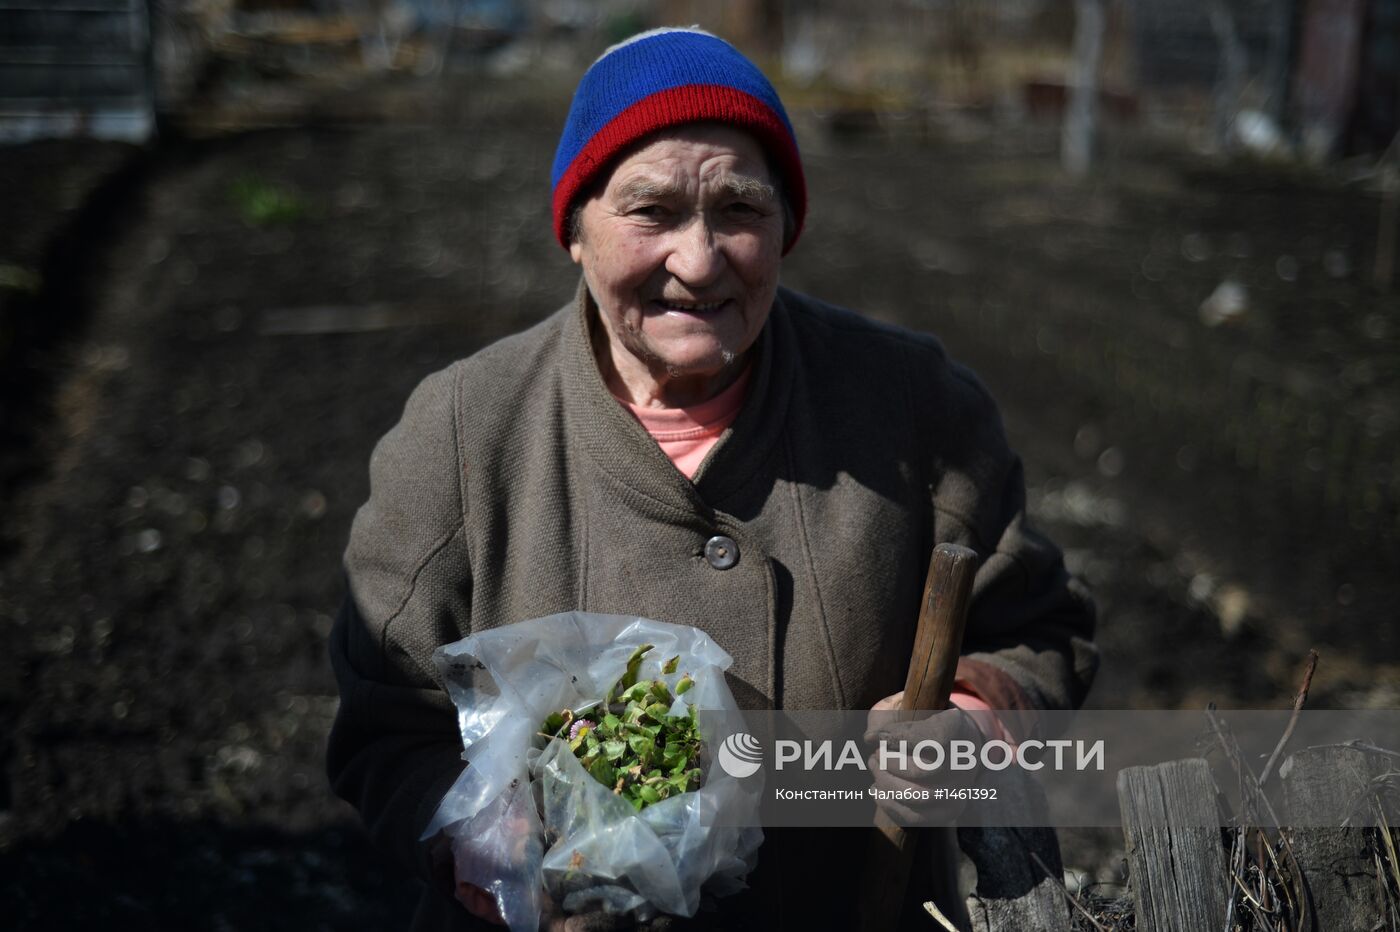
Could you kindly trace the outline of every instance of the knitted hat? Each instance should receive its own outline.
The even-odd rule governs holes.
[[[794,223],[783,252],[792,248],[801,230],[806,210],[806,187],[795,135],[776,92],[764,75],[732,45],[700,29],[665,28],[644,32],[608,49],[586,72],[575,93],[552,169],[552,213],[556,238],[568,248],[568,217],[576,199],[631,144],[663,128],[700,121],[718,121],[750,132],[765,149],[773,168],[780,173]]]

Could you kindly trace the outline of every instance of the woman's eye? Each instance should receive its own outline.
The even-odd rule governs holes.
[[[663,206],[654,204],[650,205],[641,205],[633,208],[631,212],[633,216],[649,219],[659,219],[665,217],[667,212]]]
[[[739,218],[750,218],[760,216],[762,212],[755,206],[751,204],[743,202],[734,202],[727,206],[726,211],[729,215]]]

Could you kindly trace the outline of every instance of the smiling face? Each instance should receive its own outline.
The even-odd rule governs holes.
[[[691,405],[715,396],[740,373],[744,355],[757,339],[774,301],[783,243],[783,212],[761,145],[744,132],[718,124],[696,124],[665,131],[620,161],[602,190],[583,205],[570,255],[582,268],[591,295],[600,308],[607,345],[598,347],[599,363],[612,391],[638,404],[670,407]]]

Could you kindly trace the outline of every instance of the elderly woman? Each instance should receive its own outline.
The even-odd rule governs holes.
[[[476,631],[568,610],[634,615],[700,627],[734,657],[730,683],[742,707],[866,710],[902,687],[930,549],[943,540],[974,548],[981,557],[955,699],[963,708],[994,708],[1014,736],[1018,710],[1074,707],[1094,675],[1093,610],[1054,546],[1027,526],[1021,465],[1006,444],[994,402],[972,373],[949,360],[937,339],[880,323],[779,287],[780,260],[799,238],[806,210],[806,186],[792,128],[774,89],[756,68],[725,42],[698,30],[657,30],[610,49],[588,70],[577,90],[554,164],[554,230],[583,275],[575,299],[547,319],[425,379],[371,459],[372,495],[356,516],[345,560],[350,590],[330,644],[343,699],[330,741],[329,768],[336,790],[360,810],[377,842],[432,880],[434,858],[418,838],[462,766],[455,714],[429,662],[434,649]],[[729,902],[722,928],[838,928],[854,897],[849,833],[770,833],[749,892]],[[491,904],[432,881],[422,897],[416,928],[485,927]],[[910,901],[929,896],[916,875]]]

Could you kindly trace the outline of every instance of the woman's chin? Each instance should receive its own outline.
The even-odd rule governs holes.
[[[739,355],[722,347],[717,347],[713,351],[701,354],[676,354],[660,357],[667,374],[670,379],[706,379],[720,376],[733,366]]]

